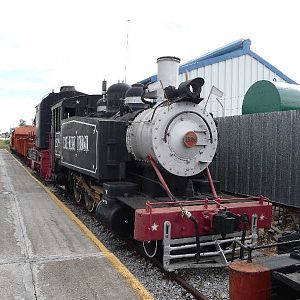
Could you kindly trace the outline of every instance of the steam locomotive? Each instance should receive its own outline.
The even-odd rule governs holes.
[[[36,121],[36,145],[28,150],[27,161],[29,166],[38,171],[43,178],[52,180],[74,194],[75,201],[84,204],[89,212],[95,211],[97,218],[118,234],[131,237],[140,243],[148,257],[161,256],[165,270],[214,265],[226,265],[232,252],[230,245],[236,239],[251,243],[256,241],[258,229],[271,227],[272,207],[266,198],[225,194],[219,190],[220,183],[212,179],[209,168],[217,150],[218,138],[217,126],[211,114],[205,111],[201,103],[200,93],[204,82],[204,78],[197,78],[178,84],[178,69],[180,61],[177,57],[161,57],[157,59],[158,67],[158,81],[147,85],[118,83],[111,86],[106,90],[106,81],[103,82],[103,90],[101,95],[90,95],[78,92],[72,87],[62,87],[60,93],[51,93],[37,106]]]

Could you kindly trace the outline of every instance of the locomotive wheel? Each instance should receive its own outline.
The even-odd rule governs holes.
[[[74,198],[75,202],[77,203],[81,203],[83,198],[83,190],[80,186],[79,188],[78,182],[75,182],[73,186]]]
[[[86,208],[90,213],[94,211],[96,207],[96,203],[92,197],[88,195],[89,194],[85,192],[84,195],[84,199]]]
[[[154,241],[144,241],[142,242],[144,253],[145,253],[147,257],[152,258],[157,254],[158,246],[158,241],[156,240]]]

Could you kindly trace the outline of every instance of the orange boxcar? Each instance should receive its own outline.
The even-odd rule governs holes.
[[[26,158],[28,149],[33,148],[35,144],[35,126],[31,126],[29,125],[27,126],[23,126],[15,128],[16,129],[12,132],[11,139],[11,149],[18,154]]]

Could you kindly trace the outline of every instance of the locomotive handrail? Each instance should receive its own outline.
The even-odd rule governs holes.
[[[232,202],[237,202],[242,200],[249,201],[258,201],[260,202],[265,201],[269,203],[268,198],[262,197],[246,197],[244,198],[228,198],[224,199],[222,198],[218,198],[219,202],[213,199],[206,199],[200,200],[194,199],[196,200],[186,200],[188,201],[182,200],[177,200],[176,202],[172,201],[165,201],[155,202],[147,201],[146,203],[146,207],[153,208],[153,206],[168,205],[172,205],[176,206],[197,204],[200,205],[216,204],[220,204],[224,203],[224,204]]]
[[[237,243],[242,249],[243,249],[248,251],[248,255],[247,260],[249,263],[252,262],[252,251],[255,250],[270,248],[275,247],[281,245],[286,245],[300,242],[300,239],[296,239],[294,240],[293,240],[281,242],[271,244],[259,245],[246,245],[237,240],[235,240],[233,245],[233,249],[232,253],[233,253],[236,246]],[[233,261],[234,260],[234,256],[232,256],[231,261]],[[240,259],[244,259],[243,255]]]

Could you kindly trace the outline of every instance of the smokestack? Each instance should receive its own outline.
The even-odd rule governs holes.
[[[164,57],[160,57],[157,59],[158,71],[157,75],[158,83],[160,80],[164,89],[168,86],[173,86],[177,88],[178,84],[178,77],[180,60],[178,57],[170,56],[162,56]],[[164,99],[164,94],[163,90],[159,90],[158,93],[158,99],[156,100],[160,101]]]
[[[162,82],[163,88],[164,88],[168,86],[173,86],[177,88],[178,84],[178,75],[180,59],[178,57],[168,56],[162,56],[164,57],[159,57],[157,60],[158,67],[157,80]]]

